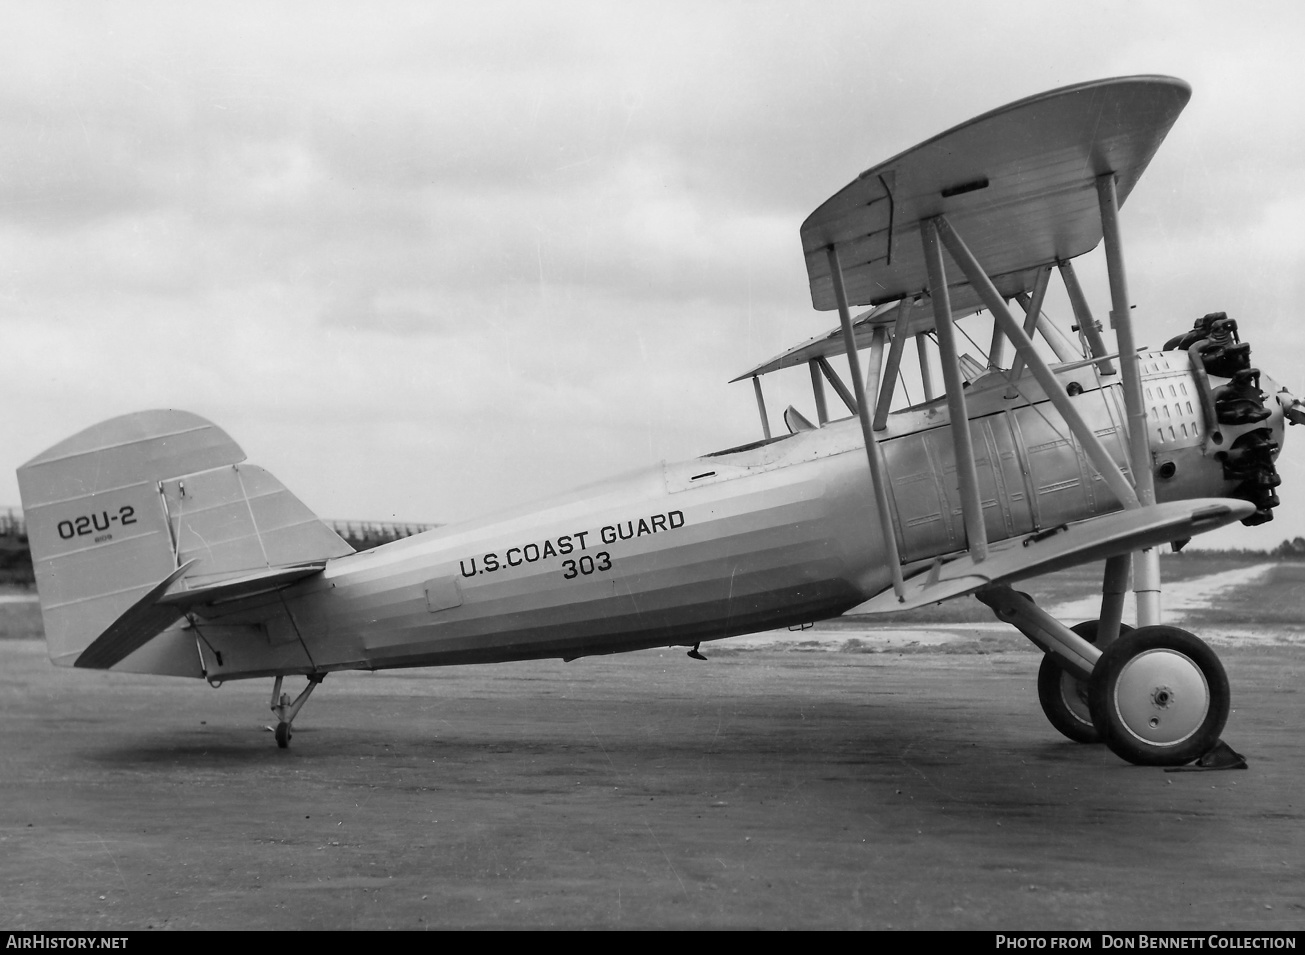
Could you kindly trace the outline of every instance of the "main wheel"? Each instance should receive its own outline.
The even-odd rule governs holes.
[[[1044,713],[1052,726],[1069,739],[1084,744],[1100,743],[1103,739],[1093,724],[1090,707],[1088,684],[1064,670],[1055,656],[1047,652],[1043,658],[1037,678],[1038,697]],[[1096,643],[1099,621],[1087,621],[1071,627],[1072,631],[1092,644]],[[1121,623],[1120,636],[1133,629]]]
[[[1109,749],[1125,760],[1140,765],[1167,766],[1183,765],[1201,756],[1218,742],[1230,710],[1230,692],[1227,676],[1216,654],[1202,640],[1187,632],[1171,626],[1149,626],[1124,634],[1107,648],[1095,665],[1089,687],[1089,703],[1094,726]]]
[[[275,737],[278,748],[287,749],[291,738],[290,724],[285,722],[278,722],[275,732]]]

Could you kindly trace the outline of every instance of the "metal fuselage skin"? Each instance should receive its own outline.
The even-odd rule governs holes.
[[[196,620],[205,675],[212,681],[277,673],[478,663],[581,656],[693,643],[837,616],[889,586],[890,578],[858,421],[851,417],[781,438],[608,480],[541,504],[434,531],[330,562],[322,573],[281,592],[241,601],[227,613]],[[1026,375],[1010,399],[1004,373],[993,373],[967,387],[968,412],[988,536],[995,541],[1120,509],[1038,386]],[[881,440],[905,570],[966,547],[946,403],[941,399],[891,415]],[[1207,441],[1208,429],[1185,352],[1158,352],[1141,356],[1160,501],[1225,494],[1232,488]],[[1118,464],[1127,470],[1124,406],[1117,375],[1103,377],[1091,366],[1057,374]],[[1272,401],[1273,417],[1264,423],[1281,442],[1283,411]]]

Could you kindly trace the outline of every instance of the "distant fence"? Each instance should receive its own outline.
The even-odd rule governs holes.
[[[11,538],[16,538],[25,543],[27,539],[26,526],[21,509],[13,508],[0,509],[0,537]]]
[[[325,522],[341,537],[357,550],[367,549],[424,532],[439,526],[438,524],[415,523],[352,521],[343,521],[329,520]]]

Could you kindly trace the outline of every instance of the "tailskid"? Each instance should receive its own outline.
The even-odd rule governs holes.
[[[282,693],[283,675],[276,675],[273,685],[270,708],[278,721],[274,731],[278,747],[283,749],[287,748],[292,737],[291,728],[293,721],[316,687],[322,683],[326,674],[309,674],[307,685],[291,703],[288,693]]]

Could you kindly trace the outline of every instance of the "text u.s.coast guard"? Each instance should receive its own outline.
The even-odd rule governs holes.
[[[686,525],[683,511],[672,511],[607,524],[596,530],[578,531],[461,559],[460,568],[463,577],[468,578],[554,558],[564,558],[560,564],[567,579],[612,569],[611,552],[596,549],[601,546],[678,529]]]

